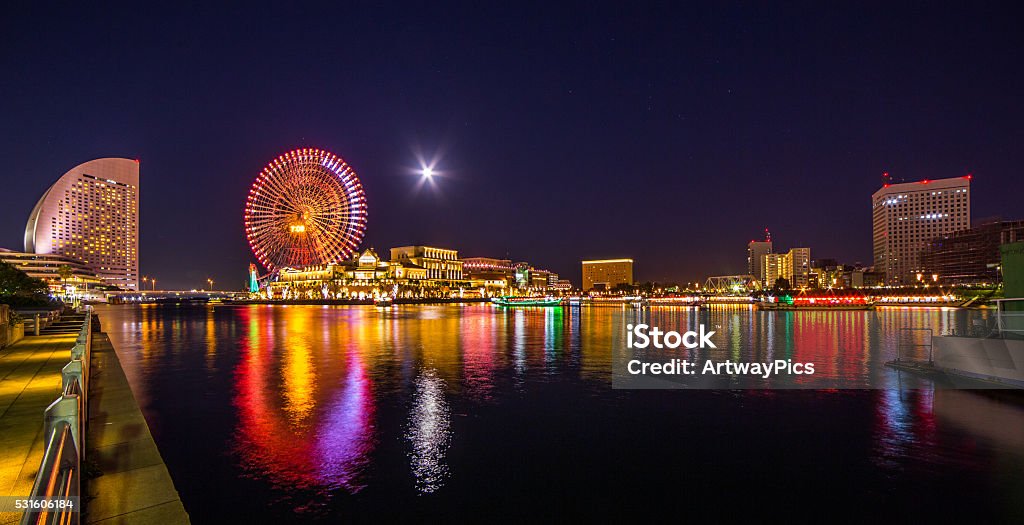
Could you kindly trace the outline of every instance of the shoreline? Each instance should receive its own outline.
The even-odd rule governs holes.
[[[81,523],[86,524],[100,522],[118,522],[188,524],[190,519],[122,367],[117,351],[106,332],[94,332],[90,371],[88,422],[85,441],[88,459],[101,474],[94,477],[83,476],[82,490],[85,503]]]
[[[308,299],[306,300],[235,300],[211,303],[207,304],[244,305],[256,304],[277,305],[360,305],[375,306],[375,301],[371,299]],[[490,303],[490,298],[455,298],[451,299],[434,298],[430,299],[394,299],[392,305],[421,305],[444,304],[477,303]]]

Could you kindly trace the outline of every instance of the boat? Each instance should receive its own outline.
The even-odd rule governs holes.
[[[548,296],[542,297],[522,297],[504,296],[492,298],[491,302],[498,306],[507,307],[541,307],[562,306],[562,298]]]
[[[866,296],[830,296],[814,297],[800,296],[794,297],[784,296],[780,298],[773,297],[766,301],[761,301],[756,303],[758,309],[774,311],[837,311],[860,310],[871,310],[875,308],[875,302]]]
[[[629,302],[631,306],[638,309],[647,307],[648,303],[647,299],[641,296],[634,297],[626,297],[625,299]]]
[[[873,303],[860,304],[833,304],[821,303],[813,304],[809,303],[801,304],[772,303],[758,302],[756,307],[761,310],[774,311],[857,311],[872,310],[876,307]]]
[[[569,306],[574,307],[589,306],[591,303],[591,298],[582,296],[571,296],[569,299]]]

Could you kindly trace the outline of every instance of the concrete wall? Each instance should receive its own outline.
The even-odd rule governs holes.
[[[1024,340],[1008,339],[988,339],[948,336],[938,336],[933,339],[934,360],[935,366],[951,372],[976,378],[996,381],[1024,388]]]
[[[14,325],[9,323],[10,309],[8,305],[0,304],[0,348],[6,347],[18,341],[24,336],[24,324],[18,324]]]

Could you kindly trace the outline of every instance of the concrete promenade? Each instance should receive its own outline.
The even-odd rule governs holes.
[[[97,332],[93,336],[90,379],[89,418],[86,442],[86,456],[103,474],[86,482],[86,512],[83,523],[112,524],[189,524],[189,519],[122,369],[115,351],[105,333]]]
[[[86,433],[86,452],[82,475],[84,512],[81,523],[118,524],[186,524],[190,521],[128,383],[113,347],[104,333],[94,331],[90,363],[88,427]],[[61,370],[70,360],[77,333],[29,336],[0,351],[0,496],[29,496],[45,449],[43,426],[43,412],[61,393]],[[19,523],[21,513],[0,513],[0,525]]]
[[[61,393],[61,369],[69,362],[71,355],[70,351],[75,341],[75,333],[25,338],[0,351],[0,496],[29,496],[44,450],[43,412]],[[14,513],[0,513],[0,524],[4,525],[19,522],[21,515]]]

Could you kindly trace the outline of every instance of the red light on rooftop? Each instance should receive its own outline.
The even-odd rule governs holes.
[[[930,180],[926,179],[921,181],[919,183],[926,184],[930,183]]]
[[[973,175],[969,173],[963,178],[966,178],[968,180],[972,180],[973,176]]]

